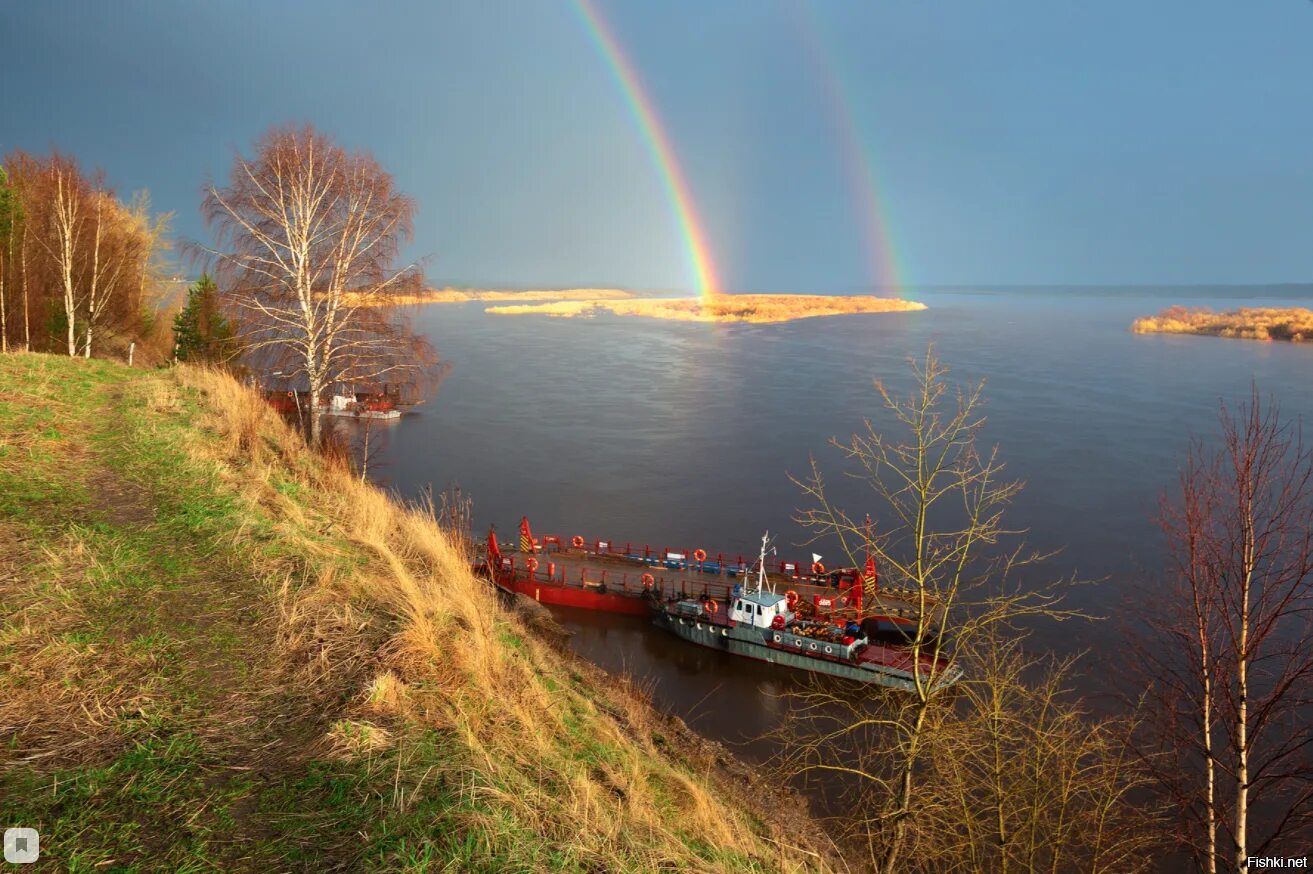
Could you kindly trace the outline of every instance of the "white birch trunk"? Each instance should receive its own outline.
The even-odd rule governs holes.
[[[101,276],[100,254],[103,231],[103,196],[98,192],[94,195],[96,199],[95,212],[95,228],[93,250],[93,259],[88,306],[88,312],[85,336],[84,357],[89,359],[91,355],[94,327],[98,313],[98,303],[97,294]]]
[[[1241,579],[1239,636],[1236,661],[1238,706],[1236,716],[1236,819],[1235,824],[1236,868],[1242,874],[1248,873],[1247,828],[1249,776],[1248,705],[1248,676],[1251,593],[1256,560],[1256,552],[1251,473],[1246,471],[1243,485],[1245,506],[1242,518],[1242,535],[1243,561]]]
[[[24,222],[22,239],[20,243],[20,265],[23,302],[24,334],[24,351],[31,351],[30,334],[29,300],[26,265],[28,229],[26,219]]]
[[[6,268],[12,264],[13,249],[11,232],[8,242],[8,260],[0,257],[0,354],[8,353],[7,338],[6,297],[5,295]]]
[[[55,220],[58,248],[56,256],[62,283],[64,311],[67,323],[66,338],[68,356],[75,357],[77,353],[75,330],[77,303],[73,275],[73,263],[78,223],[79,204],[75,194],[71,189],[67,190],[63,173],[57,171],[57,183]]]

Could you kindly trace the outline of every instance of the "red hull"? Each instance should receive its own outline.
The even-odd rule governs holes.
[[[501,579],[497,584],[501,589],[526,595],[541,603],[636,616],[648,616],[650,612],[649,601],[638,594],[622,594],[611,592],[600,592],[583,588],[536,581]]]

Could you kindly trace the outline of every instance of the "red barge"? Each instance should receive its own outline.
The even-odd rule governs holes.
[[[525,595],[541,603],[636,616],[658,615],[666,603],[691,600],[710,605],[729,604],[747,583],[760,575],[769,585],[788,593],[799,615],[833,622],[861,621],[890,640],[904,639],[915,631],[917,614],[909,592],[880,587],[874,563],[869,560],[866,568],[827,569],[819,562],[778,561],[763,570],[760,559],[739,554],[709,553],[702,548],[678,549],[602,539],[553,536],[535,537],[526,518],[521,521],[518,545],[502,545],[490,530],[478,571],[503,591]]]

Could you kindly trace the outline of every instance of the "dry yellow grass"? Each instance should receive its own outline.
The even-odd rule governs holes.
[[[825,871],[843,867],[799,802],[734,766],[724,751],[658,714],[637,690],[539,639],[469,569],[468,560],[424,508],[402,505],[338,462],[316,455],[257,394],[222,373],[189,367],[143,373],[107,362],[23,355],[0,357],[0,465],[0,601],[19,610],[0,630],[0,798],[23,799],[26,821],[63,817],[50,831],[52,859],[131,862],[146,833],[158,868],[246,870],[650,871]],[[162,784],[171,792],[166,802],[136,803],[140,793]],[[213,819],[215,843],[192,840]]]
[[[1313,310],[1298,307],[1284,308],[1269,308],[1255,307],[1219,312],[1206,308],[1188,308],[1174,305],[1155,316],[1141,318],[1132,323],[1131,330],[1137,333],[1176,333],[1206,335],[1267,341],[1280,340],[1299,342],[1313,337]]]
[[[401,506],[390,496],[303,449],[298,437],[254,393],[219,372],[182,367],[170,379],[204,397],[203,424],[221,439],[190,444],[195,459],[216,466],[218,473],[251,508],[274,519],[278,537],[299,542],[303,552],[323,557],[313,585],[284,586],[285,645],[313,650],[305,682],[346,674],[361,677],[356,703],[332,726],[322,745],[340,756],[371,755],[392,744],[402,751],[409,732],[437,728],[456,737],[472,761],[466,788],[573,860],[587,860],[596,870],[820,870],[815,853],[793,848],[810,840],[764,815],[748,793],[702,771],[711,765],[670,747],[669,727],[627,684],[609,682],[588,666],[570,663],[501,608],[490,585],[472,576],[464,557],[422,508]],[[381,619],[389,631],[381,650],[365,631]],[[150,392],[154,403],[164,405],[158,387]],[[484,830],[499,828],[497,822],[480,822]]]
[[[743,295],[720,295],[709,298],[631,298],[619,300],[596,299],[561,301],[539,304],[489,307],[486,312],[506,315],[537,314],[561,317],[588,316],[604,310],[620,316],[637,316],[682,321],[772,323],[808,318],[866,313],[900,312],[924,310],[926,306],[919,302],[869,296],[840,296],[773,294],[747,294]]]
[[[475,301],[564,301],[587,300],[616,300],[634,297],[632,292],[614,289],[505,290],[444,288],[440,289],[426,289],[417,293],[385,296],[374,298],[363,298],[353,295],[347,295],[347,302],[369,305],[399,304],[404,305],[420,305],[434,303],[461,303]]]

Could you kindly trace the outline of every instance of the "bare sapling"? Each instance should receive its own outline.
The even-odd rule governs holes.
[[[867,593],[866,613],[880,612],[885,602],[910,605],[914,620],[903,642],[916,673],[911,692],[869,686],[860,691],[820,683],[792,696],[785,770],[796,776],[826,776],[848,792],[844,823],[850,838],[864,846],[871,869],[886,873],[912,868],[914,858],[926,858],[936,836],[923,825],[952,816],[921,784],[944,737],[961,731],[960,692],[951,681],[964,670],[982,675],[998,639],[1023,635],[1022,625],[1040,619],[1063,620],[1081,615],[1061,605],[1061,591],[1071,580],[1044,582],[1022,576],[1047,555],[1026,548],[1021,532],[1004,523],[1004,510],[1023,485],[1007,477],[996,449],[981,450],[983,382],[953,390],[946,370],[930,349],[922,360],[912,362],[912,388],[901,396],[876,381],[884,412],[881,428],[868,419],[858,434],[830,441],[842,460],[842,470],[868,502],[857,513],[846,510],[814,458],[807,477],[795,479],[807,501],[797,518],[813,535],[812,542],[838,546],[852,566],[862,567],[869,555],[879,566],[879,591]],[[926,815],[925,804],[940,804],[939,820]]]

